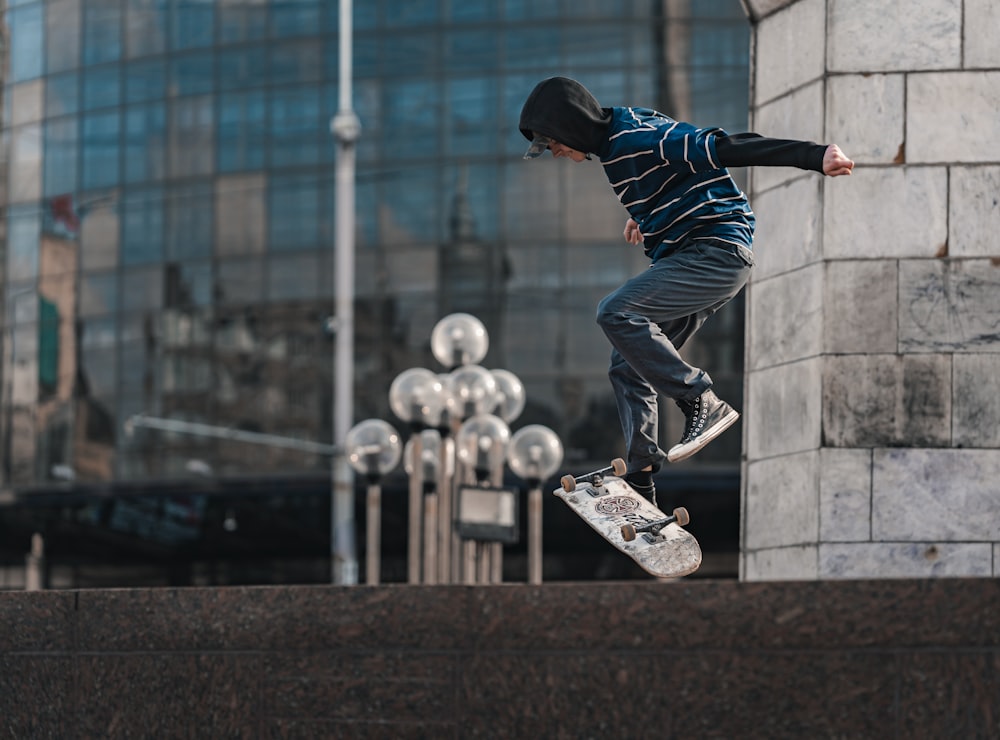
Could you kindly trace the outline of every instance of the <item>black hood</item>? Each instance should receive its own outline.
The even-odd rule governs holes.
[[[529,141],[533,139],[533,133],[542,134],[583,153],[596,153],[604,143],[611,118],[611,111],[602,107],[593,95],[580,82],[564,77],[551,77],[537,84],[522,107],[519,124],[520,131]]]

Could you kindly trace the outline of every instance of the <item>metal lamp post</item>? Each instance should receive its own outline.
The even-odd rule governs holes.
[[[515,474],[524,479],[528,486],[528,582],[539,585],[542,581],[542,481],[555,473],[563,459],[563,447],[557,435],[550,429],[541,425],[529,425],[517,431],[511,439],[507,455],[508,463]]]
[[[345,442],[349,464],[356,472],[366,477],[368,484],[367,495],[366,584],[373,585],[380,583],[381,519],[381,478],[398,466],[401,454],[401,443],[399,435],[391,425],[381,420],[369,419],[358,424],[347,433]]]

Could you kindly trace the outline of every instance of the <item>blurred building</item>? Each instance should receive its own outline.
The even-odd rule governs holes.
[[[45,532],[56,585],[146,582],[227,582],[325,579],[329,461],[318,455],[189,435],[123,431],[135,413],[320,442],[331,439],[332,343],[324,327],[333,305],[333,140],[328,127],[337,105],[337,3],[323,0],[8,0],[5,7],[0,212],[2,362],[0,366],[0,563],[20,567],[32,531]],[[738,0],[618,0],[614,2],[486,0],[355,3],[355,107],[362,124],[357,170],[356,417],[394,419],[386,394],[395,375],[413,365],[438,369],[428,347],[431,328],[445,314],[464,310],[484,320],[492,340],[485,366],[511,369],[527,387],[528,407],[516,424],[545,423],[562,436],[569,469],[585,469],[622,452],[617,417],[606,373],[609,348],[593,320],[596,302],[646,263],[620,236],[625,217],[596,163],[523,162],[524,140],[516,127],[520,105],[537,80],[559,73],[579,78],[607,105],[642,104],[703,124],[745,130],[748,105],[749,27]],[[737,552],[739,432],[733,431],[671,474],[665,488],[701,497],[722,550]],[[741,403],[744,310],[740,299],[711,320],[687,353],[710,370],[723,396]],[[385,524],[389,533],[406,516],[387,494]],[[680,435],[680,415],[664,408],[665,440]],[[548,541],[569,551],[578,545],[555,530]],[[125,561],[150,564],[129,576],[118,567]]]

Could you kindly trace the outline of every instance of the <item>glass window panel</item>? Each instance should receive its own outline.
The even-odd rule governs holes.
[[[126,16],[126,54],[131,58],[163,53],[166,48],[166,33],[168,26],[169,13],[168,0],[126,0],[125,12]]]
[[[272,177],[271,182],[268,213],[269,241],[270,251],[289,251],[319,247],[320,191],[320,179],[314,174]]]
[[[382,241],[396,245],[418,242],[437,242],[440,238],[440,196],[439,167],[408,167],[399,169],[394,177],[386,180],[383,186],[379,218]]]
[[[82,317],[90,317],[111,314],[117,312],[117,298],[118,294],[117,277],[115,273],[84,273],[80,279],[79,310]],[[95,336],[91,335],[85,340],[92,343]],[[109,343],[113,345],[113,334]]]
[[[79,66],[80,56],[81,18],[80,0],[50,0],[45,4],[46,70],[48,74],[73,69]]]
[[[77,210],[82,214],[80,222],[81,262],[83,269],[88,270],[110,269],[118,265],[120,217],[118,196],[115,191],[100,193],[89,193],[82,197]]]
[[[361,124],[361,136],[356,145],[358,160],[362,162],[378,159],[382,152],[382,130],[381,95],[382,87],[381,80],[357,80],[353,87],[354,98],[353,105]],[[327,93],[328,105],[326,120],[330,120],[339,108],[337,86],[330,86]],[[326,139],[330,154],[327,160],[335,162],[335,153],[336,141],[331,134]]]
[[[526,19],[555,18],[560,14],[560,0],[500,0],[506,19]]]
[[[121,312],[131,316],[135,312],[147,312],[160,309],[163,305],[163,292],[164,282],[162,265],[124,269],[121,274],[121,284],[119,290],[121,298]]]
[[[43,50],[43,37],[42,4],[37,4],[11,9],[6,16],[9,29],[6,35],[10,45],[10,78],[14,83],[38,77],[42,74]]]
[[[498,122],[496,81],[490,78],[452,79],[448,84],[447,103],[449,107],[447,120],[446,149],[450,154],[467,155],[477,155],[495,150],[498,134]]]
[[[322,73],[321,46],[319,40],[299,40],[295,42],[279,44],[272,47],[270,69],[272,85],[284,85],[318,81]]]
[[[626,63],[630,39],[627,28],[619,24],[609,24],[593,26],[576,25],[571,33],[564,33],[564,61],[569,67],[601,67],[618,66]]]
[[[264,288],[263,267],[260,259],[250,259],[248,260],[226,260],[219,263],[218,268],[218,290],[217,303],[222,304],[258,304]]]
[[[362,35],[354,39],[352,69],[356,78],[374,77],[378,74],[380,55],[380,42],[377,36]],[[327,77],[331,79],[337,79],[339,72],[339,47],[336,39],[329,38],[325,52]]]
[[[120,0],[87,0],[83,13],[84,36],[83,60],[86,65],[115,61],[121,57],[121,15]]]
[[[264,90],[245,93],[228,93],[219,96],[218,166],[220,170],[225,172],[260,169],[264,166],[267,149],[268,129],[266,103],[267,99]]]
[[[128,265],[149,263],[162,261],[164,254],[164,223],[163,192],[162,188],[128,189],[122,197],[122,263]]]
[[[18,127],[11,132],[8,199],[12,202],[24,202],[37,199],[41,196],[42,162],[42,125],[37,123]]]
[[[91,403],[95,403],[93,397],[97,396],[113,398],[117,388],[116,353],[103,348],[92,350],[85,350],[80,353],[81,364],[80,373],[86,385]],[[88,408],[88,422],[92,420],[89,417],[95,414],[99,414],[103,409]]]
[[[37,276],[39,240],[41,221],[41,215],[36,206],[28,207],[15,207],[10,208],[7,225],[7,255],[6,278],[11,281],[21,280],[25,281],[32,280]]]
[[[266,82],[268,73],[268,57],[265,47],[242,47],[235,49],[223,49],[219,54],[219,85],[221,90],[232,90],[263,86]]]
[[[10,117],[10,125],[17,126],[27,123],[37,122],[43,118],[43,92],[47,85],[47,81],[37,79],[31,81],[9,86],[5,92],[9,93],[12,109],[9,113]]]
[[[384,144],[384,155],[391,159],[434,157],[439,152],[440,114],[440,88],[433,82],[426,80],[386,82],[384,93],[388,106],[386,110],[392,110],[394,119],[407,122],[406,127],[394,127],[393,134]]]
[[[44,192],[46,196],[51,196],[74,192],[77,188],[78,135],[77,122],[75,118],[48,120],[45,125],[45,151]]]
[[[147,105],[129,107],[125,112],[125,182],[130,183],[163,179],[165,172],[166,132],[166,118],[164,103],[154,103]]]
[[[214,31],[214,0],[174,0],[173,7],[172,40],[172,48],[178,50],[209,46],[212,42]]]
[[[407,2],[394,5],[386,14],[385,22],[388,26],[409,27],[430,24],[438,20],[438,0],[408,0]]]
[[[244,175],[232,175],[217,178],[215,204],[216,209],[215,232],[216,254],[223,256],[247,254],[259,254],[264,252],[266,231],[265,227],[267,210],[265,204],[266,180],[263,174],[256,173]]]
[[[127,65],[125,71],[125,98],[128,103],[141,102],[161,98],[165,95],[166,87],[166,69],[164,60],[160,58],[132,62]]]
[[[222,42],[227,43],[262,39],[266,36],[268,25],[268,5],[267,0],[219,0],[218,7],[218,20],[220,31],[219,35]]]
[[[378,4],[373,2],[365,2],[361,3],[353,3],[353,25],[354,29],[374,29],[378,23]],[[335,30],[339,28],[339,13],[335,10],[331,8],[332,12],[329,13],[328,18],[331,24],[331,30]]]
[[[469,22],[477,22],[491,20],[496,18],[497,10],[495,0],[479,0],[476,2],[453,2],[449,4],[450,19],[458,23]]]
[[[120,131],[120,119],[118,110],[86,114],[82,119],[82,187],[86,189],[117,185],[119,178],[120,149],[119,145]]]
[[[557,69],[560,65],[560,38],[564,30],[546,25],[537,25],[524,27],[508,28],[505,38],[505,53],[508,66],[513,69],[527,68],[540,69]],[[546,75],[535,75],[539,78]]]
[[[46,83],[45,116],[51,118],[76,113],[79,108],[79,102],[78,75],[74,72],[57,75],[53,75],[47,78]]]
[[[463,238],[493,242],[498,240],[498,217],[499,179],[497,166],[492,164],[464,164],[447,168],[445,177],[446,237],[453,240]]]
[[[305,255],[285,256],[271,259],[267,275],[267,296],[270,301],[300,301],[318,298],[319,292],[320,262],[318,254],[303,254]]]
[[[171,102],[169,117],[168,142],[168,174],[173,177],[204,175],[212,173],[214,160],[213,101],[209,95],[196,97],[178,98]]]
[[[320,124],[319,115],[321,104],[321,96],[320,89],[314,85],[297,88],[273,90],[271,97],[271,133],[270,162],[273,167],[315,164],[320,157],[320,143],[319,138],[321,134],[329,135]]]
[[[181,260],[211,256],[212,248],[213,221],[212,184],[204,182],[175,186],[168,190],[166,235],[167,259],[172,260]]]
[[[273,36],[286,37],[314,34],[320,27],[320,0],[279,0],[271,4],[271,24]]]
[[[118,105],[120,101],[120,67],[116,64],[108,66],[91,68],[84,73],[83,96],[83,109],[87,111]]]
[[[211,92],[214,83],[213,56],[211,52],[205,52],[176,57],[171,60],[171,81],[169,89],[170,94],[176,96],[191,95]]]
[[[167,308],[189,308],[193,306],[209,306],[213,301],[213,276],[211,263],[205,262],[193,263],[183,263],[171,262],[166,265],[164,302]],[[175,339],[181,338],[175,334]]]
[[[439,68],[438,52],[440,45],[440,38],[432,33],[413,34],[409,33],[391,37],[383,37],[381,52],[384,68],[392,70],[394,75],[409,76],[428,76]]]
[[[468,71],[494,71],[497,65],[499,41],[500,35],[494,30],[481,30],[457,31],[446,34],[446,40],[444,64],[449,73]]]

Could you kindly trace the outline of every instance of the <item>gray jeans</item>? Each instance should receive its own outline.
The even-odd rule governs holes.
[[[709,317],[739,293],[748,280],[753,264],[752,252],[744,247],[713,239],[689,240],[672,254],[657,261],[602,300],[597,308],[597,322],[613,346],[609,375],[613,387],[626,444],[628,468],[631,472],[651,464],[658,466],[666,457],[657,442],[658,412],[657,393],[675,399],[693,399],[712,386],[711,378],[706,372],[687,363],[677,352]]]

